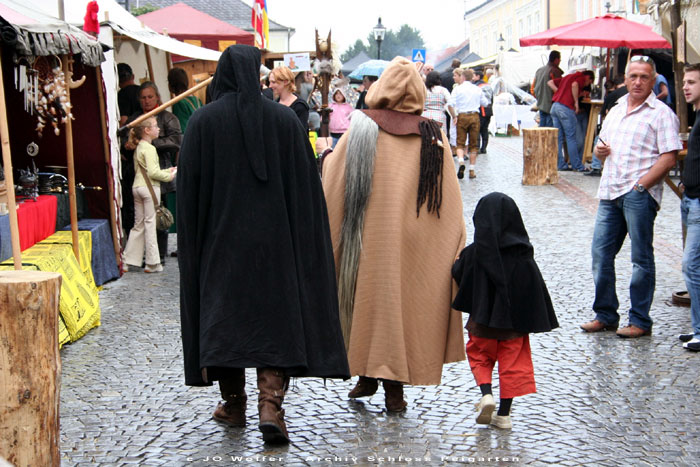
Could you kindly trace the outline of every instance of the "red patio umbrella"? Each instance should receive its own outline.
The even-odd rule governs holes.
[[[562,26],[525,37],[520,39],[520,46],[550,45],[571,46],[588,46],[614,48],[625,47],[630,49],[653,48],[671,48],[671,44],[666,39],[652,31],[651,27],[611,14],[605,15]]]

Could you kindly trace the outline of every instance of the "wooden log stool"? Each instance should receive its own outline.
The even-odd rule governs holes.
[[[537,185],[554,184],[558,183],[557,159],[558,157],[558,128],[539,127],[535,128],[523,129],[523,170],[522,185]]]
[[[61,275],[56,272],[20,271],[0,271],[0,455],[13,465],[60,466],[59,433],[60,372],[61,366],[58,343],[59,298]]]

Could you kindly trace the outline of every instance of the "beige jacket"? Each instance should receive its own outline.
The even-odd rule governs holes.
[[[395,136],[380,129],[371,193],[365,216],[348,357],[352,374],[395,380],[414,385],[432,385],[440,383],[443,363],[465,360],[462,314],[450,308],[456,288],[451,277],[451,265],[465,244],[466,236],[461,197],[447,138],[443,135],[444,149],[442,199],[439,218],[422,206],[420,216],[416,218],[416,204],[420,165],[421,137],[416,135]],[[371,109],[389,109],[419,116],[423,109],[426,88],[413,64],[397,57],[370,89],[366,99]],[[337,270],[339,262],[339,240],[343,213],[345,182],[345,159],[349,133],[345,133],[324,163],[323,182],[327,204]]]

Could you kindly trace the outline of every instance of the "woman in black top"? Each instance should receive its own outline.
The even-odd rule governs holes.
[[[309,105],[295,94],[296,88],[293,74],[289,68],[285,66],[281,66],[274,69],[270,72],[269,79],[270,87],[273,91],[278,102],[291,108],[296,113],[304,128],[308,129]]]

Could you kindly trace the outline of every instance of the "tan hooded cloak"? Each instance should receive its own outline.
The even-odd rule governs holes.
[[[454,289],[451,274],[451,267],[466,241],[461,195],[447,138],[443,135],[442,202],[438,217],[435,212],[428,212],[426,203],[420,208],[420,216],[416,217],[416,204],[420,171],[421,136],[411,134],[398,136],[381,129],[402,127],[402,120],[411,120],[422,113],[426,93],[424,84],[413,63],[403,58],[396,58],[369,90],[366,101],[371,109],[388,109],[404,114],[383,113],[384,119],[371,117],[380,124],[370,197],[366,208],[348,352],[351,374],[394,380],[414,385],[432,385],[440,383],[443,363],[465,360],[462,313],[451,309]],[[346,149],[352,126],[323,164],[323,184],[328,210],[337,272],[339,268],[340,251],[339,246],[344,212]]]

